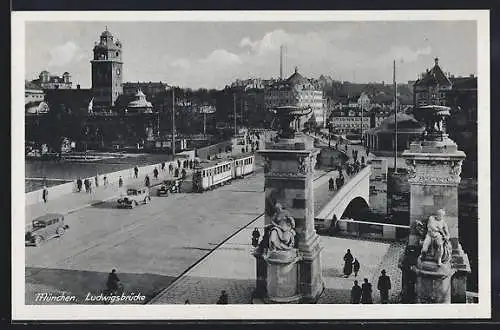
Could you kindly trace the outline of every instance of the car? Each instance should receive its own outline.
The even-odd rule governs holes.
[[[64,215],[57,213],[51,213],[43,215],[37,218],[32,221],[32,226],[31,230],[27,231],[25,235],[25,245],[31,245],[38,246],[44,241],[46,241],[54,237],[60,237],[64,235],[65,231],[69,226],[64,223]]]
[[[157,196],[164,196],[162,195],[168,196],[168,192],[169,193],[172,186],[172,182],[171,184],[167,179],[167,181],[163,181],[165,182],[161,184],[157,191]]]
[[[148,187],[128,187],[126,190],[126,196],[120,197],[117,201],[119,208],[132,208],[140,204],[146,204],[151,201],[150,192]]]

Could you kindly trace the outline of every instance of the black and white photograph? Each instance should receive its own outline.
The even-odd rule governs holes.
[[[486,318],[491,316],[490,252],[489,12],[480,11],[272,12],[14,12],[12,16],[12,150],[13,229],[12,234],[12,316],[24,319],[308,319]]]

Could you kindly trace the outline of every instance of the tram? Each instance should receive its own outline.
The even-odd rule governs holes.
[[[197,192],[201,192],[214,189],[221,186],[229,183],[234,179],[243,177],[253,172],[255,167],[255,156],[252,154],[244,154],[236,156],[221,161],[215,162],[203,161],[194,168],[193,175],[193,191]]]

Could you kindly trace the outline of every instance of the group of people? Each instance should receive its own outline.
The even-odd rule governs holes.
[[[85,188],[85,192],[88,193],[92,193],[92,182],[91,180],[87,178],[82,181],[81,177],[80,179],[79,177],[77,180],[77,188],[78,192],[81,192],[82,190],[82,186],[86,187]],[[98,186],[97,179],[97,175],[96,178],[96,186]]]
[[[363,283],[360,287],[357,280],[354,281],[354,284],[351,290],[351,303],[356,304],[373,304],[372,291],[372,285],[367,278],[364,278]],[[383,305],[389,303],[389,291],[391,288],[391,282],[389,276],[386,275],[386,271],[382,270],[378,280],[377,287],[379,291],[380,295],[380,301]]]
[[[351,303],[358,304],[360,303],[365,304],[369,304],[373,303],[372,294],[372,285],[367,278],[364,278],[363,283],[360,287],[357,280],[354,281],[354,285],[351,290]],[[344,267],[343,269],[344,277],[347,278],[353,273],[356,278],[360,269],[360,264],[356,257],[352,256],[350,249],[349,248],[344,256]],[[386,275],[386,271],[382,269],[377,285],[380,295],[380,300],[382,304],[387,304],[389,301],[389,291],[391,288],[391,284],[390,277]]]

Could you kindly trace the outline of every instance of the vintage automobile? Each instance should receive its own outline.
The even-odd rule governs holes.
[[[70,227],[64,223],[64,215],[57,213],[50,213],[39,217],[32,221],[32,226],[31,230],[27,231],[25,235],[25,245],[30,245],[39,246],[42,242],[55,237],[59,237],[64,236],[65,230]]]
[[[168,196],[168,192],[169,193],[172,186],[172,183],[168,180],[166,180],[160,185],[157,191],[157,196]]]
[[[148,187],[132,186],[134,187],[127,187],[125,196],[121,197],[117,200],[118,206],[120,208],[132,208],[140,204],[146,204],[151,201],[150,192]]]

